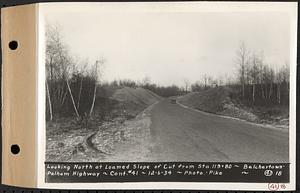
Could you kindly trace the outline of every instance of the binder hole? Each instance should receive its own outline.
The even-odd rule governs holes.
[[[9,42],[9,48],[12,50],[16,50],[18,46],[18,42],[16,41],[13,41]]]
[[[20,147],[17,145],[15,144],[11,146],[11,152],[14,154],[18,154],[20,151]]]

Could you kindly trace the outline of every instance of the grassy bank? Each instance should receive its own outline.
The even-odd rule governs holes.
[[[193,92],[186,95],[178,98],[178,102],[195,109],[211,113],[233,117],[245,120],[256,123],[273,125],[277,127],[284,128],[288,128],[289,109],[288,105],[284,105],[265,103],[261,101],[255,103],[251,101],[244,101],[239,98],[237,94],[233,89],[226,87],[215,87],[217,88],[212,88],[198,92]]]

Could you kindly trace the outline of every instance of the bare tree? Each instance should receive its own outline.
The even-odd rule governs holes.
[[[72,61],[70,56],[68,52],[67,46],[63,43],[60,26],[54,25],[47,25],[46,36],[46,55],[47,83],[47,91],[49,96],[48,100],[52,98],[51,103],[51,108],[49,105],[49,112],[51,110],[53,115],[53,110],[52,106],[55,104],[56,109],[62,109],[68,92],[69,93],[73,106],[76,116],[79,117],[79,115],[75,103],[72,91],[69,82],[69,80],[72,75]]]
[[[289,62],[287,61],[285,61],[285,65],[283,66],[281,70],[282,70],[283,81],[288,89],[289,89],[289,80],[290,76],[289,69]]]
[[[64,74],[65,82],[66,82],[70,97],[72,102],[73,108],[77,118],[81,117],[80,116],[78,112],[77,106],[76,106],[74,98],[71,87],[70,86],[69,80],[72,75],[74,71],[74,66],[70,65],[73,63],[74,64],[74,62],[72,62],[70,57],[69,57],[67,53],[66,55],[61,55],[61,62],[65,64]]]
[[[188,89],[190,85],[190,83],[188,79],[184,79],[184,83],[185,93],[187,94],[188,93]]]
[[[70,85],[68,79],[69,78],[66,78],[66,82],[70,97],[71,97],[72,104],[76,115],[78,119],[80,117],[76,106],[75,103],[71,88],[70,89]]]
[[[87,61],[85,61],[85,65],[84,63],[81,69],[80,68],[78,75],[79,73],[80,78],[80,82],[78,95],[77,100],[77,109],[79,109],[80,105],[80,101],[82,92],[82,88],[84,75],[84,69],[86,69],[87,65]]]
[[[238,65],[237,82],[238,82],[234,88],[238,88],[240,90],[243,100],[251,100],[254,102],[258,100],[261,102],[269,101],[274,102],[281,104],[283,103],[287,104],[289,101],[288,93],[289,89],[289,68],[287,64],[279,69],[275,70],[273,69],[275,68],[265,64],[263,51],[261,51],[259,55],[255,52],[249,52],[244,43],[245,42],[241,42],[239,48],[237,49],[235,61]]]
[[[141,84],[143,87],[148,88],[151,83],[151,80],[149,76],[145,76],[142,81]]]
[[[209,79],[209,76],[206,74],[203,75],[204,88],[207,88]]]
[[[289,90],[288,86],[289,78],[289,68],[286,62],[285,66],[284,66],[278,70],[275,76],[275,79],[277,87],[277,91],[276,96],[278,104],[281,104],[281,100],[282,96],[281,91],[282,93],[282,88],[280,87],[283,87],[283,91],[285,87],[287,91]]]
[[[264,99],[265,97],[264,89],[263,86],[264,88],[263,82],[264,84],[264,80],[266,77],[264,73],[263,55],[263,53],[262,53],[258,61],[258,76],[257,80],[258,78],[257,82],[260,86],[260,88],[261,98]]]
[[[46,89],[47,95],[46,93],[48,100],[49,111],[50,117],[50,121],[54,120],[53,119],[52,105],[51,100],[49,89],[47,79],[46,81]]]
[[[89,116],[91,116],[93,112],[94,107],[96,98],[97,88],[99,79],[98,75],[99,77],[99,71],[98,73],[99,67],[98,65],[100,64],[102,66],[104,64],[105,60],[102,58],[101,60],[97,60],[95,64],[95,70],[93,74],[94,80],[95,78],[95,83],[93,97],[92,104],[90,109]]]
[[[252,84],[252,100],[255,101],[256,85],[258,80],[259,74],[259,62],[260,62],[258,57],[255,53],[252,55],[251,62],[252,60],[252,65],[250,71],[251,78]]]
[[[240,42],[239,48],[238,49],[236,53],[236,62],[239,66],[239,79],[242,86],[242,97],[244,100],[245,96],[245,86],[246,66],[247,62],[248,64],[249,56],[249,52],[244,42]]]
[[[270,68],[268,73],[269,75],[268,74],[269,78],[270,86],[268,97],[270,100],[271,98],[273,93],[273,89],[274,75],[274,70],[271,68]]]
[[[275,77],[276,77],[275,79],[277,87],[276,97],[277,99],[278,104],[282,103],[281,102],[281,84],[283,79],[283,75],[281,71],[279,70],[278,70]]]
[[[79,109],[80,105],[81,94],[82,90],[83,76],[81,76],[80,83],[79,91],[78,95],[77,104],[77,109]]]
[[[55,112],[54,109],[57,110],[61,108],[64,103],[67,93],[67,89],[64,83],[64,78],[66,69],[69,64],[65,63],[64,59],[68,53],[65,45],[63,44],[62,39],[61,30],[60,26],[56,25],[47,25],[46,30],[46,78],[46,84],[47,88],[46,88],[48,95],[48,103],[50,98],[51,105],[49,105],[49,112],[51,107],[51,118]]]
[[[217,81],[217,85],[220,86],[222,86],[223,85],[225,81],[224,82],[224,77],[220,75],[219,75],[216,81]]]

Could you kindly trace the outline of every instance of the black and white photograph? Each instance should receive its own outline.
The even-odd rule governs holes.
[[[286,177],[272,182],[281,183],[290,183],[289,169],[293,152],[290,148],[291,134],[295,128],[295,121],[291,121],[292,103],[291,90],[293,90],[291,72],[296,64],[292,56],[294,52],[291,14],[286,11],[274,11],[271,4],[268,9],[254,9],[260,4],[251,4],[248,11],[246,4],[215,3],[206,5],[194,3],[81,3],[44,4],[43,9],[44,48],[45,54],[44,104],[45,116],[45,158],[47,175],[63,176],[49,170],[62,167],[59,163],[84,163],[89,171],[94,169],[88,164],[106,163],[105,168],[109,167],[109,163],[132,163],[133,168],[144,169],[160,162],[166,171],[162,174],[153,172],[163,181],[178,181],[164,176],[171,175],[174,168],[191,169],[194,163],[204,163],[216,163],[205,168],[241,167],[245,176],[255,168],[262,169],[262,176],[281,176],[279,168],[284,169]],[[216,170],[210,170],[203,173],[183,172],[184,177],[180,181],[202,182],[194,176],[205,176],[209,179],[223,174]],[[283,10],[295,10],[296,4],[283,4]],[[250,177],[245,182],[261,182]],[[116,174],[107,174],[120,177],[124,175],[120,172]],[[131,169],[125,176],[135,175]],[[112,169],[125,169],[117,166],[112,165]],[[80,177],[81,182],[91,182]]]

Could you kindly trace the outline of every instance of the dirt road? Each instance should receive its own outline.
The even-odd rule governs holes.
[[[224,118],[214,115],[210,115],[185,108],[177,104],[173,104],[167,98],[155,105],[151,113],[151,133],[152,143],[148,157],[153,161],[217,161],[250,162],[288,162],[288,132],[263,127],[232,119]]]

